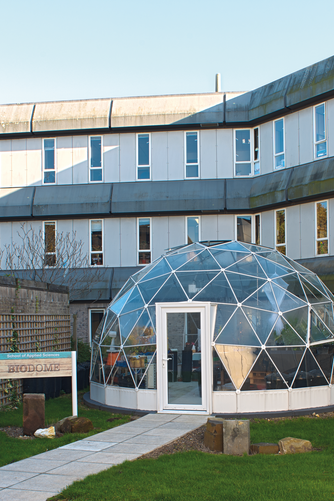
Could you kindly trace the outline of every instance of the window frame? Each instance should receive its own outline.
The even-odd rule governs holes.
[[[251,242],[244,242],[249,244],[256,245],[261,245],[261,215],[259,214],[238,214],[236,215],[235,216],[235,240],[238,241],[243,242],[240,240],[238,240],[238,218],[250,217],[251,219]],[[256,217],[259,216],[260,226],[260,243],[258,244],[256,242]]]
[[[234,160],[234,177],[239,178],[248,178],[253,176],[257,176],[261,173],[260,168],[261,170],[260,163],[260,126],[252,128],[238,128],[234,129],[233,138],[233,142],[234,146],[233,150]],[[237,161],[237,149],[236,136],[238,131],[250,131],[250,161]],[[249,163],[251,167],[250,174],[246,175],[237,175],[237,165],[245,163]],[[259,131],[258,132],[258,158],[259,159],[255,160],[255,130]],[[259,165],[259,171],[255,173],[255,165],[257,162]]]
[[[103,135],[93,135],[89,136],[89,146],[88,144],[89,152],[88,158],[89,172],[89,180],[88,178],[89,183],[94,183],[92,184],[99,183],[103,183],[104,179],[103,180],[104,176],[103,174],[104,170],[103,163]],[[94,138],[99,138],[97,137],[101,138],[101,166],[97,167],[91,167],[92,150],[91,143],[91,139]],[[101,171],[101,180],[91,180],[91,172],[95,170],[95,171],[100,169]]]
[[[104,219],[90,219],[89,222],[89,266],[93,267],[98,266],[105,266],[104,261]],[[92,222],[96,222],[94,221],[101,221],[101,246],[102,250],[100,251],[92,251]],[[95,264],[97,263],[92,264],[92,255],[102,254],[102,263],[100,264]]]
[[[319,257],[323,256],[327,256],[330,254],[329,247],[329,205],[328,200],[324,200],[316,202],[315,203],[315,256]],[[317,208],[319,204],[324,204],[322,203],[326,203],[327,207],[326,208],[327,212],[326,217],[326,234],[327,236],[323,238],[318,238],[317,233],[318,235],[318,222],[317,224],[318,219]],[[324,242],[322,241],[327,241],[327,253],[318,253],[318,242]]]
[[[328,153],[327,132],[327,117],[326,102],[323,102],[313,107],[313,128],[314,150],[314,159],[317,160],[328,157]],[[316,109],[321,106],[324,106],[324,121],[325,137],[323,140],[317,141],[316,138],[317,134],[316,125],[317,125],[316,120]],[[318,145],[323,143],[327,144],[326,145],[326,153],[325,155],[317,156],[316,150]]]
[[[286,254],[282,253],[283,255],[287,255],[287,216],[286,218],[287,213],[286,208],[281,208],[283,209],[279,209],[275,210],[275,226],[274,224],[275,230],[275,249],[281,252],[279,248],[280,247],[284,247],[285,249],[285,253]],[[278,243],[278,238],[277,229],[278,231],[277,224],[277,213],[283,211],[284,211],[284,243]]]
[[[47,268],[53,268],[57,266],[57,247],[56,243],[57,233],[57,221],[44,221],[43,224],[43,232],[44,248],[43,265]],[[55,246],[55,250],[51,252],[47,252],[46,247],[46,229],[45,231],[46,226],[51,226],[49,225],[54,224],[54,232]],[[47,264],[46,261],[46,256],[52,256],[54,255],[55,257],[55,261],[53,265]]]
[[[152,218],[150,217],[138,217],[137,220],[137,266],[146,266],[146,265],[151,263],[152,261]],[[149,249],[141,249],[140,246],[140,223],[138,223],[142,220],[149,220],[149,230],[150,228],[149,237]],[[141,253],[145,253],[150,254],[150,259],[149,263],[140,263],[140,255]]]
[[[57,162],[57,147],[56,149],[57,142],[55,137],[46,137],[48,138],[43,138],[42,143],[42,184],[45,185],[53,185],[57,184],[57,168],[56,170]],[[46,162],[45,161],[45,141],[47,141],[48,140],[53,140],[54,142],[54,149],[53,147],[54,155],[54,168],[52,169],[45,169]],[[53,182],[45,182],[45,174],[49,172],[54,172],[55,176],[55,181]]]
[[[185,219],[185,235],[186,245],[190,245],[190,243],[188,241],[188,220],[197,218],[198,220],[198,242],[202,241],[201,240],[201,216],[193,215],[195,216],[186,216]],[[191,242],[194,243],[196,242]]]
[[[92,322],[91,313],[94,312],[102,312],[103,314],[102,319],[105,313],[106,309],[107,308],[102,307],[100,308],[89,308],[89,323],[88,321],[89,327],[89,343],[91,347],[92,345]]]
[[[286,168],[286,164],[285,157],[286,157],[285,152],[285,142],[286,144],[285,137],[285,121],[284,116],[280,118],[273,121],[273,163],[274,171],[276,170],[280,170]],[[275,124],[280,121],[282,121],[283,125],[283,150],[277,153],[276,152],[276,133]],[[280,166],[276,167],[276,158],[283,155],[283,166]]]
[[[147,181],[151,180],[151,133],[137,133],[136,136],[136,180],[141,182],[143,181]],[[148,148],[149,158],[149,163],[147,164],[139,164],[139,137],[142,136],[148,136],[149,144]],[[139,175],[139,169],[141,168],[147,168],[149,172],[149,177],[147,178],[140,178]]]
[[[184,166],[185,164],[184,171],[184,179],[200,179],[200,154],[199,141],[200,135],[198,130],[187,130],[189,131],[184,131]],[[187,135],[190,134],[195,134],[196,132],[197,138],[197,163],[188,163],[187,160]],[[197,176],[187,176],[187,166],[195,166],[197,165],[198,172],[197,170]]]

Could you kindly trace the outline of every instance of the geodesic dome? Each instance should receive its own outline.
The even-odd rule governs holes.
[[[330,385],[333,377],[334,331],[333,296],[317,275],[275,250],[256,245],[232,241],[228,242],[205,242],[192,244],[170,250],[130,278],[109,306],[93,340],[91,381],[105,385],[142,389],[156,389],[156,303],[209,302],[216,305],[215,316],[208,341],[212,350],[212,392],[226,391],[239,393],[244,391],[298,388]],[[196,315],[189,318],[196,327]],[[198,344],[191,349],[198,352],[201,348]]]

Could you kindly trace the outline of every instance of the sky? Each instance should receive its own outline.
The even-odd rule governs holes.
[[[0,0],[1,41],[0,64],[0,104],[116,97],[215,92],[215,73],[221,73],[222,91],[242,91],[251,90],[333,55],[334,38],[333,34],[334,0],[323,0],[318,4],[312,0],[169,0],[165,2],[153,0],[59,0],[52,2],[44,0]]]

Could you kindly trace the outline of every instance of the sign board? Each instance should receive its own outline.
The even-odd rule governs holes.
[[[16,379],[46,377],[64,377],[68,376],[72,377],[72,415],[77,416],[77,390],[76,351],[72,352],[52,352],[6,353],[0,353],[0,379]]]

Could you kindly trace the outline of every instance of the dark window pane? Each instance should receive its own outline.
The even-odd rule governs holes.
[[[45,149],[45,164],[44,166],[45,170],[50,170],[54,169],[54,149]]]
[[[101,167],[101,137],[92,137],[90,138],[91,144],[91,167]]]
[[[236,161],[239,162],[246,162],[251,160],[250,149],[250,130],[237,130],[236,133]]]
[[[198,139],[197,136],[197,132],[187,132],[186,135],[186,163],[194,163],[194,164],[198,163],[198,156],[197,143]]]
[[[260,215],[256,215],[255,218],[255,243],[258,245],[260,245]]]
[[[258,160],[259,158],[259,132],[258,128],[255,128],[254,131],[254,161]]]
[[[138,164],[139,166],[144,165],[149,165],[149,135],[147,134],[142,134],[138,135]]]
[[[325,106],[326,105],[322,104],[315,108],[315,112],[316,132],[316,142],[321,141],[325,139]]]
[[[251,216],[244,216],[240,217],[237,217],[237,240],[245,242],[251,243]]]
[[[44,183],[47,184],[55,183],[55,171],[48,171],[44,172]]]
[[[197,217],[190,217],[188,218],[187,219],[187,242],[188,244],[192,243],[200,241],[199,240],[199,218]]]
[[[327,202],[319,202],[321,203],[317,203],[317,237],[318,239],[323,238],[327,238]]]
[[[102,169],[91,169],[90,172],[90,181],[96,182],[97,181],[102,181]]]
[[[284,149],[284,126],[283,119],[282,119],[275,121],[275,154],[283,153]]]
[[[91,251],[94,252],[98,251],[102,251],[102,222],[101,220],[97,220],[95,221],[91,221]]]
[[[55,252],[55,223],[53,222],[51,223],[45,223],[45,252]]]
[[[236,175],[239,176],[247,176],[251,175],[251,163],[237,163],[236,166]]]
[[[91,265],[103,265],[103,254],[101,253],[93,253],[95,254],[91,254]]]
[[[186,168],[186,177],[189,178],[193,178],[198,177],[198,165],[187,165]]]
[[[52,267],[56,265],[56,255],[54,254],[46,254],[45,257],[44,262],[45,266],[50,266]]]
[[[284,244],[285,242],[285,210],[280,210],[276,211],[276,244]]]
[[[140,219],[139,222],[139,250],[146,250],[150,249],[150,220],[148,219]]]
[[[139,264],[149,264],[151,261],[151,256],[150,252],[139,252]]]
[[[149,179],[150,177],[150,168],[148,167],[138,167],[138,179]]]

